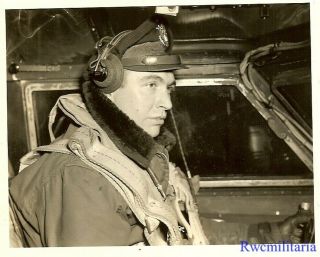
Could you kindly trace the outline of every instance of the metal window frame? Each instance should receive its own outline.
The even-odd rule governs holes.
[[[27,139],[28,147],[30,150],[35,148],[38,146],[37,137],[37,132],[36,128],[35,115],[33,108],[34,106],[32,94],[35,92],[48,91],[53,90],[51,91],[60,90],[70,90],[79,89],[79,80],[74,80],[62,82],[54,81],[41,81],[25,80],[21,80],[21,84],[23,91],[23,97],[22,95],[24,112],[26,113],[26,125],[28,138]]]

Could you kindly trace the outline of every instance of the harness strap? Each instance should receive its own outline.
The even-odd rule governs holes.
[[[157,229],[160,222],[167,226],[169,233],[169,244],[174,245],[181,244],[181,237],[175,212],[170,203],[164,200],[153,184],[153,183],[146,171],[140,168],[132,161],[122,154],[102,145],[97,138],[89,129],[81,127],[74,134],[70,139],[69,145],[70,149],[86,163],[92,167],[108,179],[113,181],[115,186],[119,192],[125,195],[129,205],[132,210],[136,215],[138,219],[145,227],[145,233],[151,234]]]
[[[178,245],[182,243],[181,234],[179,230],[176,214],[170,202],[165,201],[160,194],[155,188],[151,179],[146,171],[140,168],[132,161],[118,152],[101,144],[95,132],[85,127],[79,127],[69,139],[65,139],[57,140],[49,145],[41,146],[36,148],[21,159],[20,171],[40,158],[40,152],[56,152],[66,154],[76,154],[82,161],[105,177],[117,190],[120,193],[136,216],[140,223],[145,227],[144,233],[150,245]],[[168,228],[169,240],[160,236],[159,225],[161,222]]]

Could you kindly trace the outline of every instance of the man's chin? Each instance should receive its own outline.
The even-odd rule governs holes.
[[[156,126],[152,127],[144,130],[152,137],[153,137],[153,138],[158,136],[160,132],[160,126]]]

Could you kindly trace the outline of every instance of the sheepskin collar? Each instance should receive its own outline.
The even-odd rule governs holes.
[[[89,81],[85,81],[82,86],[82,91],[87,108],[92,117],[97,123],[108,135],[121,152],[136,162],[144,168],[148,168],[153,157],[158,153],[165,153],[171,149],[175,143],[175,137],[166,129],[162,128],[159,137],[153,138],[142,129],[139,127],[109,99],[105,96],[101,90],[100,90]]]

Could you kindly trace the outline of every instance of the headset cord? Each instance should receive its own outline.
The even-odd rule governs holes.
[[[196,196],[194,187],[192,181],[192,175],[187,162],[181,140],[177,125],[174,114],[172,109],[170,109],[170,112],[173,123],[174,128],[178,143],[179,148],[182,158],[187,174],[187,177],[190,188],[191,193],[194,200],[195,205],[197,204],[195,195]]]

